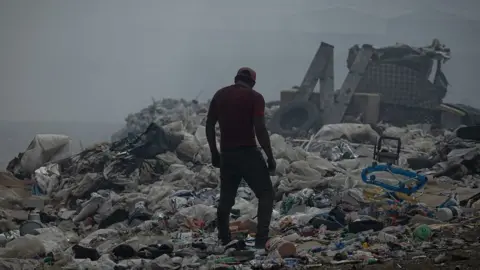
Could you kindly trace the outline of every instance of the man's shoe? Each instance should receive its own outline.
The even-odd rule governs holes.
[[[232,239],[219,239],[220,243],[222,246],[226,246],[233,241],[230,240]]]
[[[258,249],[265,249],[267,241],[268,241],[268,238],[256,238],[255,241],[255,248]]]
[[[244,240],[234,240],[232,241],[226,245],[224,245],[226,250],[227,249],[234,248],[236,250],[245,250],[246,248],[246,244]]]

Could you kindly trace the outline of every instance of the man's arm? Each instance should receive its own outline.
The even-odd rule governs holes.
[[[274,159],[271,147],[270,138],[266,127],[264,115],[265,103],[264,99],[262,95],[258,94],[258,95],[254,96],[254,127],[256,136],[259,143],[262,148],[267,156],[267,158],[272,160]]]
[[[211,101],[209,107],[209,109],[207,114],[206,127],[206,136],[209,146],[210,150],[212,154],[218,154],[219,152],[217,148],[216,137],[215,126],[218,120],[218,117],[215,104],[215,96]]]

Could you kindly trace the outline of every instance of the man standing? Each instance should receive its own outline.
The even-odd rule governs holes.
[[[259,201],[257,212],[257,231],[255,244],[256,248],[264,248],[268,239],[269,229],[273,206],[274,194],[269,172],[274,171],[276,166],[271,147],[269,135],[266,128],[264,117],[265,101],[261,94],[252,89],[256,82],[256,72],[249,68],[241,68],[237,73],[234,84],[223,88],[217,91],[211,101],[206,122],[206,135],[211,152],[213,166],[220,168],[221,175],[220,192],[220,200],[217,212],[218,237],[225,246],[231,239],[229,228],[229,219],[231,210],[234,204],[237,190],[243,178],[255,194]],[[221,155],[216,144],[215,126],[218,121],[220,129],[220,145]],[[267,157],[267,164],[256,144],[255,135]]]

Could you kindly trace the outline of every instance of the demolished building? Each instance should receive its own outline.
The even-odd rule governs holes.
[[[376,49],[360,83],[355,90],[356,93],[378,94],[380,98],[378,121],[386,122],[401,126],[416,123],[440,123],[439,107],[447,92],[448,82],[442,70],[442,66],[450,57],[450,50],[441,44],[438,40],[434,40],[430,46],[416,48],[408,45],[402,44]],[[350,49],[346,67],[350,69],[359,50],[357,45]],[[352,105],[350,113],[356,113]]]
[[[389,123],[398,126],[402,126],[415,123],[427,123],[445,127],[454,128],[461,124],[473,124],[477,123],[478,110],[464,105],[443,104],[443,100],[446,95],[449,83],[441,67],[451,58],[450,50],[438,40],[434,39],[431,45],[423,47],[415,47],[403,44],[379,48],[367,44],[362,46],[355,45],[349,49],[347,60],[347,67],[349,71],[340,89],[334,90],[333,54],[334,46],[322,42],[300,86],[295,89],[281,92],[281,105],[279,110],[273,117],[269,126],[272,131],[286,136],[297,135],[312,129],[317,129],[324,124],[330,124],[342,122],[359,122],[375,124],[379,122]],[[320,86],[320,92],[313,92],[318,81]]]

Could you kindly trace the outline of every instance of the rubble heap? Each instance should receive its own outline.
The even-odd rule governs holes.
[[[404,265],[409,260],[423,260],[438,264],[467,259],[477,240],[472,232],[480,206],[475,195],[478,191],[479,149],[474,143],[466,142],[445,131],[436,134],[424,124],[402,128],[384,125],[373,127],[362,124],[334,124],[325,126],[309,139],[301,138],[286,139],[276,133],[270,136],[278,166],[272,180],[278,197],[272,218],[271,237],[265,254],[252,249],[255,233],[257,199],[246,185],[239,188],[232,216],[231,230],[237,240],[224,247],[218,244],[215,230],[216,208],[218,197],[219,170],[210,166],[210,154],[202,125],[206,104],[190,103],[183,101],[164,100],[128,117],[126,129],[116,135],[114,142],[94,145],[71,157],[43,164],[30,175],[34,188],[34,194],[26,194],[13,186],[27,183],[25,179],[20,180],[10,173],[1,174],[1,233],[0,264],[5,269],[35,269],[49,264],[70,269],[226,269],[265,269],[308,266],[338,267],[351,263],[378,264],[393,262]],[[400,137],[404,146],[399,167],[413,167],[431,178],[420,196],[394,198],[379,187],[365,184],[360,177],[361,170],[372,163],[372,146],[381,135]],[[461,248],[463,252],[452,254],[447,248]]]
[[[126,126],[112,136],[112,141],[117,141],[130,135],[132,136],[142,132],[152,123],[162,126],[172,123],[182,123],[183,128],[190,133],[194,133],[199,125],[203,125],[208,108],[209,103],[202,103],[195,100],[192,101],[168,99],[163,99],[159,100],[153,100],[151,105],[134,114],[130,114],[125,118]],[[279,107],[275,102],[266,104],[265,116],[267,121],[271,118],[273,114]]]

